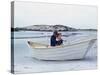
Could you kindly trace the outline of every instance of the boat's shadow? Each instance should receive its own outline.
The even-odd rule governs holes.
[[[64,62],[69,61],[67,62],[74,61],[84,61],[91,62],[97,60],[97,56],[93,57],[86,57],[82,59],[76,59],[64,60],[40,60],[33,57],[32,58],[33,60],[46,62]]]

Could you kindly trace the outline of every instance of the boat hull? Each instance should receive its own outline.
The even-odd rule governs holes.
[[[33,48],[33,57],[40,60],[69,60],[76,59],[80,59],[84,58],[86,54],[93,44],[94,40],[89,40],[87,41],[86,41],[79,43],[68,45],[60,47],[56,47],[48,48],[44,47],[46,48]],[[31,46],[32,48],[32,45]]]

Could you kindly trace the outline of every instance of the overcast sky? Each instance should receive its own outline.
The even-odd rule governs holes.
[[[39,3],[23,2],[15,2],[14,19],[14,26],[17,27],[21,27],[33,25],[43,24],[44,26],[44,24],[47,25],[45,24],[49,25],[53,25],[58,24],[65,25],[76,28],[80,28],[84,29],[88,28],[87,29],[91,28],[93,29],[97,29],[97,24],[98,26],[97,19],[97,7],[95,6],[91,6],[75,5],[68,5],[58,4],[60,5],[54,4]]]

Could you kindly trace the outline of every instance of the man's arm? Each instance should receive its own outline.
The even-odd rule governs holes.
[[[51,39],[51,46],[56,46],[56,40],[54,36],[52,36]]]

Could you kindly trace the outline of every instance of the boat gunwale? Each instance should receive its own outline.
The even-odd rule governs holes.
[[[34,48],[28,44],[31,48],[36,50],[40,49],[44,50],[45,48],[45,50],[50,49],[56,49],[65,47],[70,46],[77,45],[78,44],[87,42],[93,40],[98,40],[96,39],[90,39],[85,41],[84,41],[72,44],[64,45],[57,47],[58,46],[54,47],[41,48]],[[35,43],[35,42],[34,41],[34,43]],[[47,46],[47,45],[46,44],[46,46]]]

